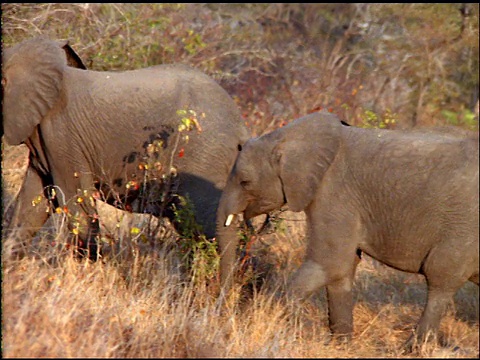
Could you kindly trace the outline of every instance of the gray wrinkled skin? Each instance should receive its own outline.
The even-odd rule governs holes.
[[[145,172],[139,168],[149,154],[169,173],[168,165],[172,159],[177,173],[175,186],[181,196],[189,196],[196,211],[195,216],[207,236],[212,237],[215,231],[215,216],[220,195],[236,156],[237,147],[250,137],[234,101],[216,82],[205,74],[183,65],[163,65],[123,72],[100,72],[87,70],[78,56],[66,41],[58,42],[41,37],[26,41],[4,50],[2,67],[4,140],[11,145],[25,143],[30,150],[28,171],[17,200],[10,229],[19,231],[21,239],[31,238],[49,217],[43,206],[31,207],[31,201],[48,185],[55,185],[63,194],[57,197],[60,206],[67,204],[78,210],[74,200],[79,191],[101,189],[103,200],[115,205],[135,208],[142,200],[142,189],[126,188],[130,180],[143,185]],[[176,146],[181,118],[177,110],[194,110],[202,131],[190,130],[188,143],[181,140]],[[81,232],[81,238],[88,238],[95,234],[96,201],[84,201],[82,212],[90,222]],[[160,198],[149,199],[139,211],[152,213],[159,216],[172,214],[161,213]],[[159,179],[149,179],[148,187],[160,186]],[[149,145],[156,142],[161,144],[153,154]]]
[[[265,135],[248,141],[239,153],[222,195],[217,216],[217,238],[222,253],[220,272],[223,290],[227,292],[232,282],[236,248],[238,241],[232,226],[225,226],[226,219],[232,214],[244,213],[246,219],[277,209],[286,203],[292,211],[306,212],[308,244],[304,261],[289,283],[288,291],[291,296],[304,297],[322,287],[327,286],[330,329],[335,334],[350,336],[353,330],[352,311],[353,307],[352,290],[355,269],[358,262],[357,249],[396,269],[425,275],[428,286],[427,304],[416,328],[416,336],[412,336],[407,345],[426,339],[429,333],[435,335],[444,312],[456,291],[468,280],[479,284],[479,147],[478,134],[463,130],[429,129],[402,131],[357,128],[342,125],[334,115],[326,113],[313,113]]]

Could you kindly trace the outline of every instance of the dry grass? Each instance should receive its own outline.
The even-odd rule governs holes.
[[[238,292],[235,297],[243,300],[231,304],[223,314],[216,311],[216,278],[201,284],[193,284],[178,267],[177,252],[165,248],[155,254],[138,255],[129,261],[110,261],[94,263],[80,261],[69,255],[62,255],[62,262],[49,263],[49,254],[45,253],[18,260],[3,258],[3,332],[3,356],[8,357],[403,357],[399,350],[420,315],[425,295],[425,286],[421,278],[388,269],[368,259],[361,263],[356,280],[355,339],[349,346],[327,344],[327,323],[324,293],[310,300],[301,307],[292,308],[275,299],[272,289],[283,286],[283,279],[291,270],[291,266],[280,267],[267,277],[268,285],[249,296]],[[451,308],[443,321],[441,331],[447,343],[445,347],[426,345],[416,357],[472,357],[478,355],[478,287],[468,283],[459,293],[456,303],[458,319]],[[275,235],[273,240],[285,245],[289,241],[286,237]],[[8,247],[13,238],[4,240],[3,246]]]

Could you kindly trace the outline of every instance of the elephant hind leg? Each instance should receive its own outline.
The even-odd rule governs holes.
[[[407,352],[412,352],[417,347],[430,340],[436,341],[439,327],[442,318],[450,302],[451,302],[456,291],[449,290],[435,289],[429,288],[427,298],[427,303],[417,326],[414,334],[409,338],[404,346]]]
[[[467,270],[470,266],[469,262],[459,257],[451,257],[451,249],[449,246],[438,246],[431,251],[424,263],[422,269],[428,285],[427,302],[419,321],[414,334],[407,342],[406,349],[412,350],[412,346],[415,347],[420,345],[427,341],[436,341],[439,328],[442,319],[449,304],[452,303],[454,295],[457,291],[468,279],[468,272]]]

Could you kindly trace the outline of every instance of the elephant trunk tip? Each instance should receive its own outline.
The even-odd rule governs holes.
[[[230,225],[232,222],[234,218],[234,214],[229,214],[226,220],[224,225],[227,227],[230,226]]]

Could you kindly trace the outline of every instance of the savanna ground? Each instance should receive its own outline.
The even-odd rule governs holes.
[[[325,292],[306,301],[303,307],[292,308],[273,298],[274,292],[283,288],[289,275],[301,262],[305,242],[303,215],[282,211],[272,223],[276,231],[246,239],[239,256],[242,260],[240,286],[224,314],[216,311],[218,257],[213,242],[203,239],[179,238],[167,223],[154,235],[148,229],[150,217],[119,213],[104,205],[101,209],[104,236],[113,244],[104,261],[92,263],[75,259],[65,245],[67,231],[61,215],[53,216],[29,249],[29,256],[17,261],[7,255],[17,239],[2,237],[2,357],[449,357],[454,358],[479,357],[478,286],[468,283],[458,292],[441,325],[442,345],[425,343],[417,354],[403,355],[400,346],[409,337],[426,301],[426,286],[423,277],[392,270],[365,256],[358,268],[355,285],[354,340],[348,345],[328,344]],[[453,125],[478,131],[478,4],[375,4],[90,4],[2,4],[2,42],[5,47],[40,33],[68,40],[91,70],[124,70],[171,62],[182,62],[197,67],[212,76],[234,97],[253,135],[260,135],[313,110],[325,107],[355,126],[396,128]],[[8,224],[10,210],[25,172],[26,149],[2,143],[2,180],[3,224]],[[154,241],[154,248],[144,242],[145,238]]]

